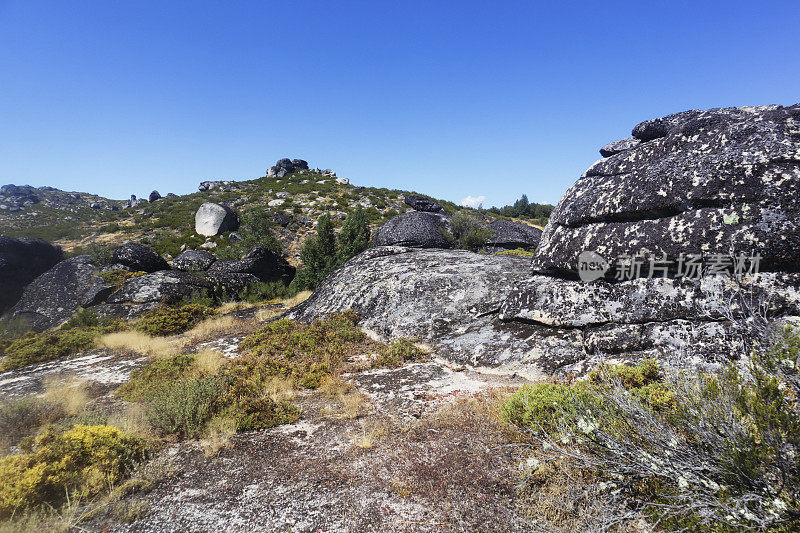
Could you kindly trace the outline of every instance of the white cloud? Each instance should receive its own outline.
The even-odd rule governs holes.
[[[477,197],[474,197],[470,195],[465,198],[461,200],[461,205],[465,207],[477,207],[478,205],[483,203],[486,199],[486,195],[481,195]]]

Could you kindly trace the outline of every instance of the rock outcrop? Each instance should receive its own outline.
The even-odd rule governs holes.
[[[297,170],[309,170],[308,164],[305,160],[297,159],[282,158],[273,166],[268,169],[267,173],[267,177],[276,177],[281,178],[288,174]]]
[[[198,234],[206,236],[214,236],[227,231],[235,231],[239,226],[239,219],[235,212],[229,207],[219,204],[211,202],[206,202],[201,205],[195,215],[195,229]]]
[[[761,254],[761,270],[778,271],[798,271],[800,265],[800,106],[768,106],[690,111],[644,122],[633,129],[634,136],[642,141],[629,149],[597,162],[567,191],[553,212],[538,249],[536,267],[544,271],[576,271],[579,253],[591,249],[608,260],[627,254],[675,258],[681,254]]]
[[[178,255],[173,261],[172,266],[175,270],[185,271],[189,272],[204,271],[208,269],[216,260],[216,256],[208,251],[202,250],[188,250]]]
[[[333,273],[293,316],[312,318],[351,307],[364,317],[365,326],[388,338],[415,335],[428,341],[441,354],[458,361],[476,364],[520,363],[530,370],[553,374],[584,371],[603,358],[633,360],[644,357],[676,358],[685,364],[703,364],[739,356],[759,338],[754,313],[771,321],[800,321],[800,105],[690,111],[644,122],[634,128],[633,137],[603,148],[608,157],[592,165],[566,193],[547,224],[535,253],[533,273],[524,257],[501,263],[498,256],[452,251],[381,247],[364,252]],[[581,252],[591,252],[611,263],[617,256],[636,255],[655,260],[666,258],[663,269],[651,278],[647,268],[616,280],[613,269],[591,282],[577,281]],[[711,268],[713,257],[726,258],[737,252],[760,258],[760,274]],[[412,240],[415,234],[399,216],[377,231],[376,245]],[[670,264],[682,255],[701,254],[700,268],[693,277]],[[435,214],[412,212],[413,220]]]
[[[105,303],[99,305],[95,308],[101,314],[114,316],[125,319],[130,319],[146,311],[164,304],[171,304],[181,301],[212,296],[214,286],[212,282],[194,274],[180,271],[160,271],[133,278],[127,281],[121,289],[115,292],[105,299]]]
[[[425,248],[447,248],[451,245],[445,235],[448,225],[448,220],[446,216],[435,213],[416,211],[410,211],[392,218],[376,230],[373,237],[373,243],[377,246],[387,246],[392,245]]]
[[[114,249],[112,256],[114,263],[121,265],[133,271],[155,272],[162,270],[167,270],[170,268],[167,262],[158,254],[147,246],[134,242],[128,242]]]
[[[8,314],[9,318],[22,319],[32,330],[41,331],[54,327],[70,318],[79,307],[89,307],[100,302],[112,292],[113,288],[105,283],[97,274],[97,269],[89,256],[77,256],[61,262],[37,278],[25,289],[21,298]]]
[[[50,269],[62,259],[62,249],[41,239],[15,238],[0,236],[0,315],[16,303],[20,298],[26,286],[38,276]]]
[[[415,210],[425,212],[439,213],[444,214],[445,212],[444,208],[437,202],[428,198],[422,196],[409,194],[404,197],[404,202]]]
[[[491,235],[487,242],[487,247],[494,249],[515,249],[522,248],[528,250],[535,250],[541,238],[542,230],[529,225],[502,220],[497,220],[492,222],[488,225]]]
[[[296,271],[283,257],[264,247],[254,247],[243,259],[234,261],[228,260],[216,260],[207,270],[208,275],[219,280],[224,280],[226,276],[237,274],[247,274],[254,277],[263,282],[280,281],[290,282]]]

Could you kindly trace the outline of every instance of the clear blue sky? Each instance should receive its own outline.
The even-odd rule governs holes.
[[[282,156],[306,158],[312,166],[333,169],[356,184],[410,189],[458,202],[466,196],[486,196],[485,205],[503,205],[526,193],[532,201],[555,203],[586,167],[599,157],[597,150],[607,142],[628,136],[636,122],[685,109],[777,103],[788,105],[800,100],[800,2],[615,2],[325,1],[237,2],[0,0],[0,183],[46,185],[122,198],[151,191],[188,193],[203,179],[253,179]]]

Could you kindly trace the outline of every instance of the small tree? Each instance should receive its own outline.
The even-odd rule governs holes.
[[[302,247],[300,254],[303,265],[298,271],[293,284],[297,290],[309,289],[313,290],[336,268],[351,258],[369,247],[370,233],[367,216],[363,210],[359,208],[348,215],[338,236],[334,234],[332,222],[328,214],[320,216],[317,227],[317,235],[307,240]]]
[[[480,218],[464,210],[454,214],[450,221],[451,228],[449,237],[454,241],[454,245],[458,248],[467,250],[476,251],[486,245],[491,233],[484,221]]]
[[[273,224],[269,212],[262,209],[252,209],[242,214],[239,230],[237,232],[239,239],[228,247],[217,252],[218,256],[224,259],[239,259],[254,247],[259,246],[265,247],[279,254],[282,252],[282,246],[272,232]]]

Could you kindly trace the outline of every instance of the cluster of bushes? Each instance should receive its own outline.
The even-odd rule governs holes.
[[[82,310],[74,316],[56,331],[38,333],[29,331],[18,336],[8,337],[0,340],[0,350],[5,356],[0,364],[0,370],[9,370],[30,364],[71,355],[93,347],[95,338],[100,335],[125,328],[123,321],[111,318],[99,318],[94,312]]]
[[[732,363],[719,373],[700,373],[660,367],[650,360],[636,367],[605,366],[591,373],[588,380],[572,383],[542,383],[522,388],[502,405],[506,420],[523,431],[524,437],[549,461],[564,461],[576,470],[591,473],[610,513],[605,519],[607,527],[627,521],[634,511],[669,529],[736,531],[743,529],[791,531],[800,527],[800,380],[800,338],[795,330],[781,330],[771,348],[756,351],[746,362]]]
[[[357,208],[347,216],[338,235],[334,233],[333,223],[327,214],[321,216],[318,222],[316,230],[316,236],[307,240],[302,247],[300,255],[303,265],[298,271],[292,285],[295,290],[314,290],[325,277],[348,260],[369,247],[370,243],[370,233],[368,216],[361,208]]]
[[[209,353],[201,354],[181,354],[154,361],[131,375],[131,379],[117,390],[117,394],[126,400],[144,403],[148,423],[165,434],[176,434],[182,438],[198,438],[212,421],[231,420],[237,430],[261,429],[295,421],[299,416],[299,410],[289,403],[268,397],[263,393],[272,375],[249,372],[248,366],[240,363],[238,359],[230,361],[217,360],[214,364],[208,364]]]
[[[142,276],[147,273],[143,271],[136,271],[132,272],[127,270],[119,269],[114,269],[101,272],[98,275],[108,284],[114,286],[117,290],[121,289],[125,282],[130,279]]]
[[[491,236],[491,232],[482,217],[467,210],[461,210],[454,214],[450,219],[450,230],[445,232],[445,236],[451,243],[454,248],[473,251],[477,251],[484,247]]]
[[[204,320],[215,316],[217,311],[200,303],[190,303],[176,307],[160,307],[146,312],[136,324],[134,328],[151,336],[169,336],[188,331]]]
[[[529,202],[527,195],[523,195],[511,205],[507,205],[499,208],[493,207],[488,210],[489,212],[506,217],[521,218],[530,219],[541,225],[546,224],[555,206],[548,204],[539,204]]]
[[[60,430],[53,425],[36,438],[29,451],[0,458],[0,485],[3,489],[0,493],[0,518],[8,518],[23,511],[38,507],[60,505],[68,499],[78,500],[98,495],[125,478],[135,466],[147,457],[148,447],[144,440],[124,433],[116,428],[103,425],[77,425],[67,430]]]

